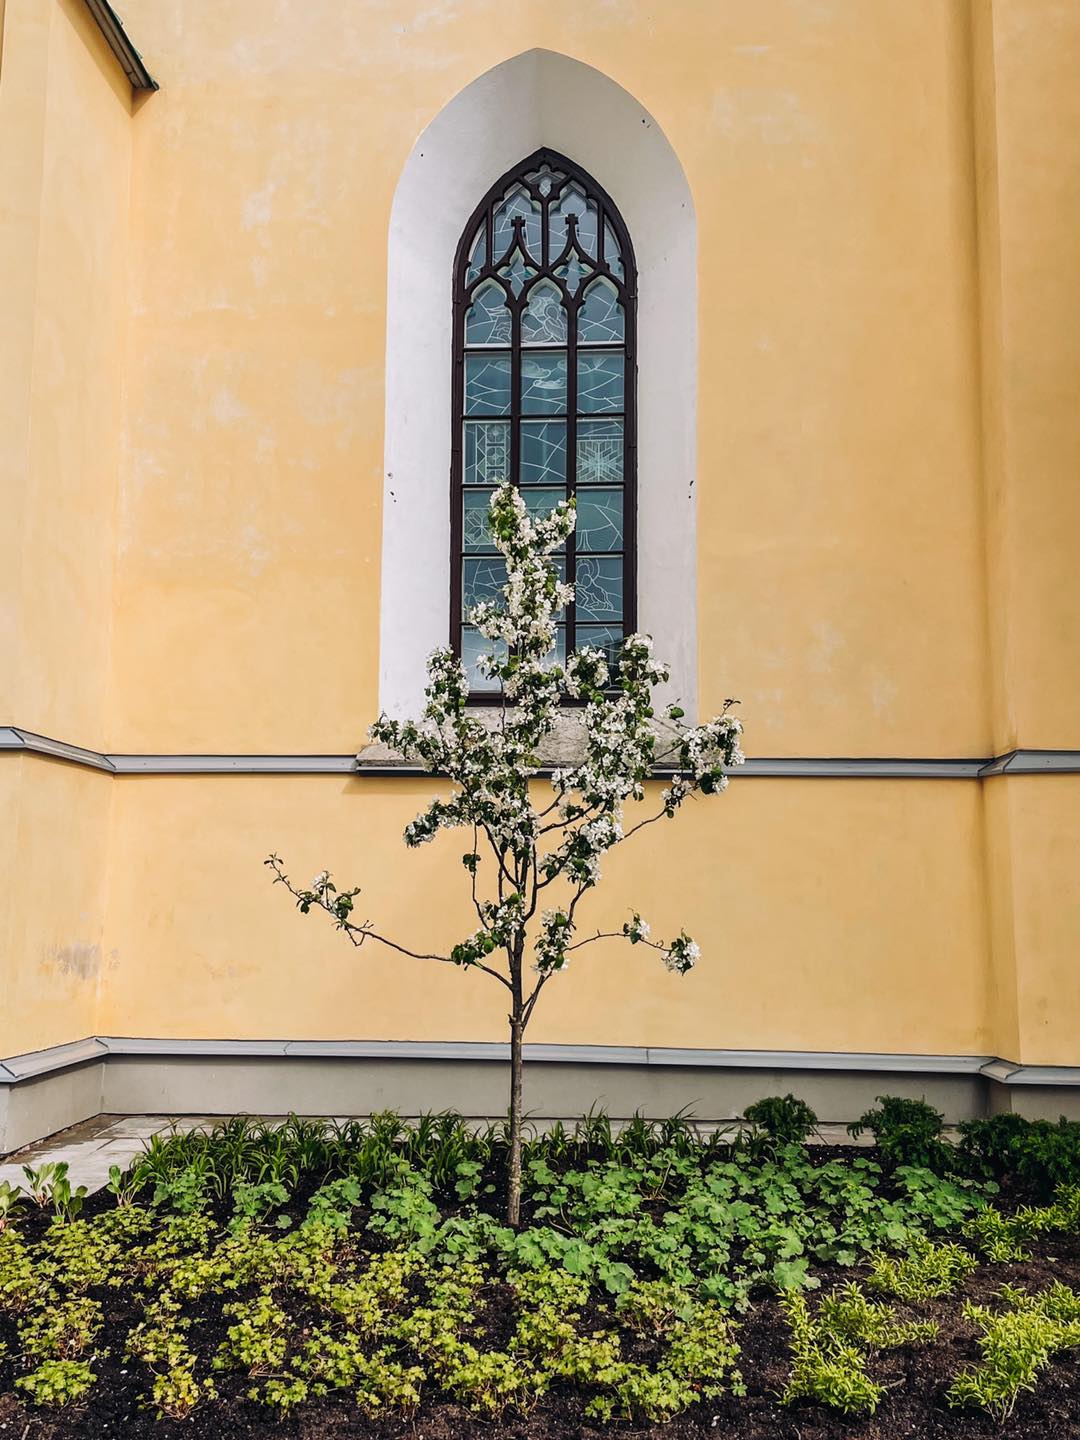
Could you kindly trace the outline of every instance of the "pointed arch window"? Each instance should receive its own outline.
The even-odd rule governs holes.
[[[492,489],[508,479],[520,488],[528,508],[544,513],[569,494],[577,498],[577,525],[559,562],[576,588],[575,602],[559,618],[556,661],[585,644],[612,652],[635,627],[635,268],[629,236],[612,199],[581,169],[553,151],[540,150],[498,181],[474,212],[458,246],[454,276],[454,359],[451,488],[451,644],[469,671],[473,700],[492,699],[493,683],[476,674],[475,660],[484,643],[466,619],[479,600],[498,596],[506,574],[487,531],[486,516]]]

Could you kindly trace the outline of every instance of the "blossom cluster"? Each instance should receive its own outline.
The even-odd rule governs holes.
[[[677,705],[657,718],[652,693],[669,678],[667,668],[654,657],[649,635],[627,636],[613,661],[598,649],[582,648],[561,665],[552,660],[559,612],[573,599],[573,588],[560,579],[553,557],[575,527],[574,501],[563,501],[548,516],[531,517],[517,488],[505,484],[492,497],[488,524],[508,572],[501,600],[484,602],[467,617],[490,643],[479,669],[497,682],[503,705],[486,722],[468,708],[468,678],[460,660],[444,648],[429,657],[425,709],[419,722],[377,721],[370,736],[453,783],[453,795],[434,799],[405,829],[409,846],[423,845],[445,829],[465,827],[477,838],[463,860],[475,884],[486,875],[476,840],[486,840],[494,861],[500,907],[524,891],[529,902],[513,915],[478,908],[482,927],[455,949],[451,958],[466,965],[498,948],[519,956],[540,889],[557,882],[569,890],[568,902],[542,912],[532,943],[537,969],[543,976],[565,968],[578,900],[600,881],[603,855],[627,837],[624,806],[645,800],[648,780],[661,769],[671,776],[660,796],[660,816],[672,816],[693,795],[719,794],[727,785],[727,770],[742,762],[740,721],[728,711],[703,724],[691,727]],[[540,752],[567,700],[581,701],[582,760],[551,774],[552,802],[538,811],[535,801]],[[683,974],[697,959],[697,946],[683,934],[667,946],[648,940],[648,927],[637,915],[623,934],[660,951],[667,968]]]

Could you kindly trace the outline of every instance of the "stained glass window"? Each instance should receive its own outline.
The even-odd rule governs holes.
[[[451,643],[468,668],[474,700],[493,699],[494,685],[478,674],[475,661],[488,645],[469,624],[469,611],[480,599],[497,598],[506,574],[487,527],[487,510],[494,487],[508,480],[519,486],[530,512],[545,513],[568,495],[577,496],[577,527],[558,563],[576,587],[575,601],[560,618],[552,663],[560,663],[578,646],[593,645],[613,654],[635,623],[635,523],[633,447],[635,428],[635,274],[630,239],[612,199],[573,163],[551,151],[539,151],[498,181],[474,212],[459,247],[454,279],[454,373],[452,470]]]

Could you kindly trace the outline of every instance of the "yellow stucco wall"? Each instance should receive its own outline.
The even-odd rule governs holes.
[[[589,6],[474,3],[457,7],[221,4],[194,26],[177,0],[137,0],[128,18],[167,83],[135,122],[133,349],[143,360],[128,377],[129,454],[121,491],[113,742],[116,749],[348,750],[378,708],[376,629],[382,450],[386,241],[392,192],[417,135],[448,100],[491,64],[551,41],[625,86],[662,125],[686,171],[698,213],[700,256],[700,633],[704,703],[740,695],[760,753],[970,755],[990,750],[980,522],[971,118],[965,103],[969,50],[964,7],[936,1],[807,7],[786,3]]]
[[[537,1040],[634,1045],[985,1053],[989,1044],[988,971],[981,870],[971,861],[979,846],[979,791],[969,783],[741,779],[721,799],[693,804],[673,828],[650,827],[607,861],[610,886],[582,906],[583,926],[621,926],[630,893],[659,934],[690,927],[703,948],[704,962],[685,980],[668,976],[652,953],[617,945],[580,955],[563,981],[550,985],[529,1036]],[[113,955],[101,1014],[103,1034],[499,1039],[504,1028],[505,998],[485,977],[392,956],[371,944],[359,955],[319,916],[297,916],[289,896],[254,862],[276,848],[303,885],[326,864],[345,882],[364,885],[359,911],[412,949],[435,947],[476,928],[460,878],[461,838],[450,834],[418,851],[404,851],[399,834],[429,793],[423,780],[319,777],[127,778],[117,781],[109,941]],[[162,956],[173,971],[162,985]]]
[[[0,757],[0,871],[5,877],[4,905],[0,908],[0,1054],[11,1055],[83,1038],[98,1031],[98,1004],[110,963],[105,936],[107,869],[113,785],[108,775],[18,755]]]
[[[103,746],[109,690],[114,521],[122,438],[132,100],[130,87],[81,0],[9,0],[4,17],[5,41],[0,83],[0,169],[5,205],[0,234],[6,278],[3,334],[4,476],[5,518],[0,554],[4,666],[0,666],[0,720],[85,746]]]
[[[957,757],[1079,745],[1080,595],[1074,553],[1080,522],[1080,299],[1079,7],[1054,0],[695,0],[650,4],[396,3],[128,0],[123,18],[163,89],[138,105],[78,0],[6,0],[0,83],[0,183],[10,208],[0,236],[5,272],[22,275],[0,343],[0,416],[16,441],[0,458],[11,524],[0,529],[0,720],[113,752],[348,753],[377,713],[387,227],[396,182],[421,130],[477,74],[536,45],[561,50],[618,81],[662,127],[685,170],[697,213],[699,253],[698,632],[702,708],[739,694],[752,755]],[[686,923],[706,953],[700,972],[679,983],[632,954],[602,954],[550,990],[531,1037],[595,1043],[996,1054],[1035,1064],[1078,1064],[1076,776],[974,781],[738,780],[728,795],[611,863],[610,915],[635,902],[658,928]],[[364,884],[372,915],[422,941],[457,939],[460,866],[453,841],[406,855],[399,832],[425,794],[418,782],[332,777],[97,777],[40,759],[0,756],[0,843],[23,892],[1,921],[0,1054],[96,1032],[168,1036],[498,1038],[504,1027],[500,1000],[475,979],[353,951],[271,890],[260,859],[276,848],[305,876],[325,864]],[[62,901],[43,888],[50,864],[67,878]],[[97,968],[54,958],[96,945]]]

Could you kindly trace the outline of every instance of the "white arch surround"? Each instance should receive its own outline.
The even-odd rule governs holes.
[[[696,472],[697,306],[696,222],[691,194],[681,165],[657,123],[623,88],[594,68],[555,52],[535,49],[507,60],[474,80],[433,118],[416,143],[399,180],[391,212],[388,261],[385,459],[380,627],[380,708],[395,719],[418,713],[423,699],[426,656],[449,639],[449,528],[452,344],[452,273],[455,248],[472,211],[498,177],[542,146],[565,154],[587,170],[614,199],[630,232],[638,267],[638,627],[654,636],[657,654],[671,665],[670,694],[693,716],[697,701],[695,476]]]

